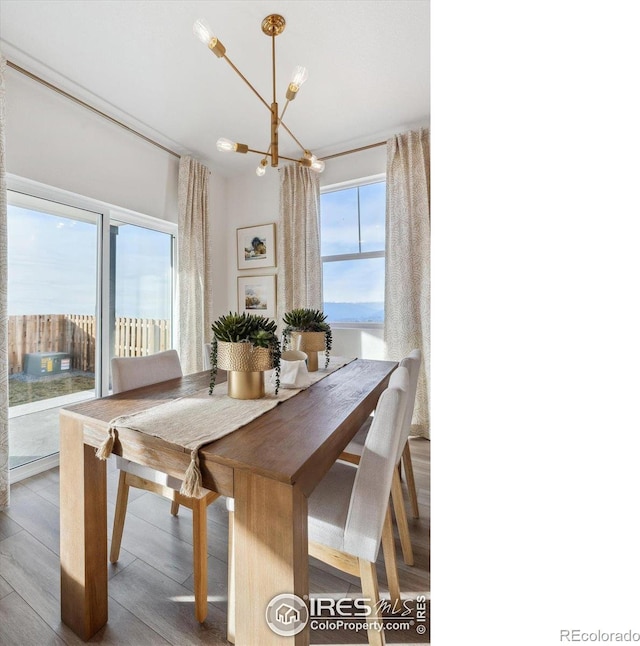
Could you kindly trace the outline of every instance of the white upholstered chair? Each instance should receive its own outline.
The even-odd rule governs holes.
[[[392,481],[403,428],[402,424],[406,405],[410,379],[406,368],[398,367],[392,375],[388,387],[381,396],[357,466],[342,462],[336,462],[310,496],[308,506],[309,554],[336,568],[361,578],[363,598],[370,600],[372,612],[367,618],[368,624],[379,619],[379,598],[376,564],[379,548],[382,540],[387,578],[396,578],[389,585],[391,600],[399,599],[389,502]],[[384,632],[369,628],[368,633],[369,645],[384,644]]]
[[[404,468],[414,518],[418,518],[417,497],[408,439],[410,432],[421,360],[421,353],[419,349],[414,349],[400,362],[400,366],[406,367],[409,374],[409,385],[407,395],[407,403],[402,424],[402,435],[397,456],[397,464],[401,461]],[[395,471],[392,485],[392,500],[405,564],[413,565],[413,552],[411,544],[399,473]],[[357,464],[363,452],[371,420],[364,424],[342,454],[341,459]]]
[[[207,615],[207,506],[219,497],[218,493],[202,489],[200,498],[188,498],[179,493],[183,481],[169,475],[116,456],[116,464],[120,471],[110,555],[110,561],[114,563],[118,561],[127,507],[129,486],[150,491],[171,500],[171,514],[177,515],[180,504],[192,510],[195,611],[196,620],[203,622]],[[111,364],[113,393],[115,394],[180,377],[183,375],[177,350],[170,350],[143,357],[113,358]]]
[[[395,459],[402,433],[402,423],[409,385],[409,374],[406,368],[400,367],[391,374],[389,385],[379,399],[374,418],[358,466],[340,461],[334,464],[310,496],[308,504],[309,555],[345,572],[361,578],[364,598],[370,599],[372,611],[366,621],[373,622],[379,609],[379,597],[376,564],[379,548],[382,544],[390,598],[392,602],[401,603],[389,502],[392,476],[396,466]],[[228,603],[228,641],[235,644],[235,570],[233,546],[234,520],[234,500],[227,497],[227,508],[229,512]],[[384,644],[384,634],[371,629],[368,633],[369,643],[375,645]]]

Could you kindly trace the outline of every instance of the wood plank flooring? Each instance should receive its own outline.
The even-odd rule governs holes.
[[[119,563],[109,566],[109,623],[88,642],[115,645],[145,646],[206,644],[214,646],[226,645],[227,569],[227,540],[228,520],[223,498],[210,505],[208,511],[209,577],[209,616],[202,625],[194,619],[191,520],[190,511],[182,507],[177,518],[169,513],[169,502],[153,494],[131,489]],[[74,645],[84,643],[60,621],[59,522],[59,474],[56,468],[15,484],[11,489],[11,506],[0,514],[0,644],[8,646]],[[421,517],[408,519],[416,565],[411,567],[404,565],[396,530],[396,544],[402,598],[413,598],[424,593],[429,599],[430,441],[414,437],[410,441]],[[357,579],[310,558],[310,585],[312,596],[359,596],[361,590]],[[312,631],[311,644],[367,644],[366,631]],[[111,462],[108,474],[108,531],[111,536],[118,474]],[[427,637],[419,635],[413,630],[400,633],[386,631],[387,644],[427,643]],[[389,598],[381,550],[377,565],[381,596]]]

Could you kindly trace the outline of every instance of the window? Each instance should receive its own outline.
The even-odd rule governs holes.
[[[323,275],[323,310],[332,324],[382,324],[384,320],[385,224],[386,182],[380,176],[345,185],[324,188],[320,198],[320,228]]]
[[[115,211],[106,204],[12,177],[8,193],[8,284],[9,462],[12,482],[58,464],[58,410],[62,406],[110,393],[110,357],[144,355],[170,348],[172,331],[173,259],[177,225],[132,212]]]

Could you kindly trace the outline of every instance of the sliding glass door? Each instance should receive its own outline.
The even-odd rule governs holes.
[[[173,267],[176,226],[137,214],[115,212],[96,202],[94,211],[10,190],[8,194],[9,444],[11,479],[15,481],[56,463],[59,450],[58,413],[60,407],[86,399],[110,394],[110,359],[114,356],[143,356],[172,347]],[[79,200],[80,204],[94,204],[89,200]]]
[[[58,406],[95,396],[96,324],[99,214],[9,191],[8,210],[8,324],[10,469],[58,453]]]
[[[144,356],[171,348],[172,274],[173,242],[174,236],[168,233],[151,229],[115,219],[110,222],[111,258],[109,283],[111,296],[109,303],[110,357]]]

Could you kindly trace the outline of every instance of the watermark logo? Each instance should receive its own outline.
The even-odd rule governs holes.
[[[293,594],[280,594],[270,601],[266,610],[266,620],[272,631],[281,636],[289,637],[299,633],[307,626],[312,630],[383,631],[414,631],[420,635],[426,634],[428,629],[427,600],[423,594],[416,598],[393,602],[382,599],[373,604],[369,598],[347,597],[342,598],[326,597],[299,597]]]
[[[280,594],[273,598],[267,606],[265,615],[267,623],[273,632],[281,636],[294,636],[304,629],[309,619],[309,614],[308,609],[304,601],[299,596],[292,594]]]

